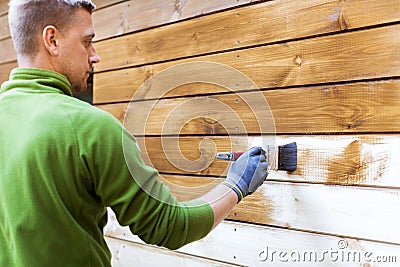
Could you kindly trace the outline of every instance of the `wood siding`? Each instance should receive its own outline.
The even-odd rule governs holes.
[[[320,251],[324,248],[336,250],[343,242],[351,249],[358,251],[372,251],[378,255],[393,255],[391,261],[400,260],[400,237],[395,233],[400,219],[396,210],[400,197],[398,173],[400,130],[399,109],[400,69],[400,1],[336,1],[326,0],[304,1],[275,0],[242,2],[234,6],[211,6],[209,1],[174,1],[182,5],[181,16],[174,16],[174,8],[169,1],[157,1],[157,7],[146,4],[148,14],[160,14],[144,18],[143,6],[134,8],[129,0],[102,10],[97,15],[108,13],[96,26],[111,20],[114,26],[101,26],[96,47],[103,60],[96,66],[94,100],[96,106],[113,114],[136,136],[146,162],[160,171],[161,177],[179,199],[188,200],[203,194],[222,181],[229,167],[228,163],[214,160],[216,151],[243,150],[254,144],[280,145],[291,142],[298,143],[298,169],[294,172],[271,171],[266,182],[257,192],[242,201],[230,214],[225,222],[203,240],[186,246],[178,251],[201,258],[243,266],[287,266],[289,262],[259,258],[265,246],[276,251]],[[109,238],[126,240],[137,246],[146,246],[112,218],[106,233]],[[366,260],[358,262],[342,261],[341,266],[385,266],[375,258],[374,262]],[[299,261],[298,266],[339,266],[336,262],[326,259],[322,262]],[[264,122],[273,122],[275,127],[265,127]],[[239,79],[235,74],[246,76],[248,80]],[[116,266],[124,266],[120,257]],[[206,70],[218,77],[209,77]],[[212,64],[227,66],[221,69]],[[139,250],[132,248],[132,254]]]
[[[193,0],[151,0],[147,1],[107,0],[94,0],[98,7],[92,15],[96,33],[95,46],[102,60],[95,67],[93,104],[117,117],[137,139],[145,162],[159,170],[160,176],[179,200],[188,200],[200,196],[222,181],[230,163],[215,160],[216,151],[244,150],[253,145],[267,145],[273,147],[296,141],[298,146],[298,169],[294,172],[272,171],[260,189],[237,205],[225,221],[204,239],[174,251],[146,245],[127,228],[119,226],[111,210],[105,236],[113,255],[113,266],[275,266],[397,266],[400,261],[400,234],[397,227],[400,223],[400,178],[400,0],[322,0],[304,1],[282,0],[229,0],[215,1]],[[7,24],[7,1],[0,0],[0,83],[8,79],[8,74],[17,64]],[[342,258],[329,258],[329,252],[337,252]]]

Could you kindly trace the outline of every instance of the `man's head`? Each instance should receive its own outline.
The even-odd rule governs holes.
[[[86,82],[93,64],[99,62],[99,58],[94,48],[92,41],[94,37],[94,31],[91,18],[92,11],[95,7],[91,0],[11,0],[9,3],[9,22],[11,34],[18,57],[20,67],[34,67],[52,70],[64,75],[68,78],[72,85],[74,91],[80,91],[86,89]]]

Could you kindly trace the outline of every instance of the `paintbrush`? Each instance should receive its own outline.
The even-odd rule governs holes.
[[[297,146],[296,141],[285,145],[279,146],[278,145],[278,149],[273,149],[268,146],[263,149],[266,151],[269,168],[273,170],[280,170],[292,172],[297,170]],[[230,161],[234,161],[240,157],[244,152],[219,152],[216,156],[217,159]]]

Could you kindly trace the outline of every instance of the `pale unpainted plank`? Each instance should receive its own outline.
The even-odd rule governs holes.
[[[272,182],[267,182],[257,193],[246,199],[242,204],[237,206],[230,218],[235,220],[239,218],[244,221],[286,227],[290,229],[302,229],[312,231],[367,239],[400,244],[400,234],[397,234],[397,228],[400,222],[400,213],[393,210],[393,207],[397,207],[400,203],[400,191],[396,189],[365,188],[303,184],[291,184]]]
[[[161,138],[157,137],[137,138],[144,159],[147,164],[166,174],[193,174],[220,177],[226,176],[229,162],[214,159],[216,153],[226,151],[244,151],[253,146],[269,147],[270,153],[269,159],[270,169],[268,179],[273,180],[348,185],[362,185],[392,187],[400,188],[400,180],[398,176],[400,169],[398,162],[400,157],[400,143],[398,135],[341,135],[337,136],[329,135],[327,136],[293,136],[261,137],[242,137],[238,136],[224,137],[182,137],[178,138],[168,137]],[[276,147],[296,141],[297,147],[297,168],[296,172],[276,171],[273,152]]]
[[[208,96],[188,97],[103,105],[97,106],[115,115],[135,135],[155,135],[166,134],[170,135],[185,134],[210,135],[217,134],[259,134],[290,133],[377,132],[400,132],[400,109],[398,104],[400,100],[400,80],[386,80],[388,81],[354,83],[346,84],[308,87],[236,93]],[[178,90],[182,92],[198,93],[199,82],[182,86]],[[212,91],[223,90],[221,87],[209,84],[202,84]],[[160,98],[165,96],[160,93]]]
[[[165,0],[161,1],[157,0],[139,1],[132,0],[130,1],[125,1],[116,5],[94,12],[93,17],[93,21],[96,28],[96,40],[100,40],[132,32],[162,25],[214,12],[252,2],[256,2],[261,1],[241,0],[234,1],[228,0],[213,1],[193,0],[171,1]],[[150,31],[148,34],[152,34]]]
[[[0,40],[5,39],[10,37],[10,33],[8,21],[8,17],[5,13],[5,15],[0,15]]]
[[[11,38],[12,37],[1,40],[0,41],[0,52],[1,50],[0,57],[0,64],[3,63],[7,63],[12,61],[16,61],[17,57],[16,52],[14,48],[13,43]]]
[[[190,266],[197,267],[218,267],[237,266],[239,265],[220,262],[215,260],[198,257],[180,252],[176,252],[160,248],[122,240],[109,237],[104,237],[112,253],[112,259],[111,263],[113,267],[134,266],[159,267],[159,266],[184,267]]]
[[[304,1],[278,0],[236,9],[199,18],[168,26],[108,40],[96,44],[97,49],[102,58],[102,62],[95,68],[99,71],[122,67],[150,64],[156,62],[245,47],[310,36],[375,25],[400,20],[400,1],[382,1],[366,0],[346,1],[328,0]],[[114,21],[119,28],[113,31],[113,35],[129,32],[132,24],[131,20],[137,23],[146,22],[146,19],[136,19],[134,15],[115,15],[115,11],[104,10],[104,14],[98,14],[104,21],[102,29],[112,29],[109,22]],[[127,1],[124,7],[117,7],[123,12],[127,12],[134,6]],[[148,18],[157,18],[160,16],[153,15],[147,16],[141,12],[137,13]],[[172,0],[169,5],[170,11],[165,11],[166,15],[174,9]],[[145,11],[153,11],[148,6]],[[361,8],[369,12],[360,12]],[[106,37],[112,36],[111,32]]]
[[[231,262],[248,266],[312,266],[370,266],[369,263],[373,263],[373,266],[393,266],[400,261],[400,246],[389,244],[369,241],[353,238],[303,232],[262,226],[224,221],[203,239],[189,244],[178,250],[187,254]],[[121,227],[116,220],[112,212],[109,212],[109,220],[105,230],[106,235],[136,243],[144,244],[141,240],[130,232],[128,227]],[[387,259],[386,263],[379,264],[378,260],[382,261]]]
[[[205,82],[211,82],[225,86],[232,91],[237,91],[251,89],[255,87],[264,88],[276,88],[290,86],[349,81],[355,80],[399,76],[400,48],[400,25],[393,25],[385,27],[316,38],[266,46],[175,61],[96,74],[94,82],[94,97],[95,103],[122,101],[128,101],[132,98],[138,99],[159,98],[171,89],[184,83]],[[209,86],[199,86],[195,91],[179,90],[172,95],[209,93]],[[110,68],[122,67],[116,58]],[[224,88],[218,91],[228,91]]]
[[[257,191],[242,200],[240,204],[236,206],[228,216],[228,219],[249,223],[275,226],[291,229],[352,237],[400,244],[400,235],[393,235],[400,220],[400,214],[393,211],[392,207],[396,206],[400,200],[400,190],[392,188],[347,187],[316,184],[307,184],[276,182],[267,180]],[[193,199],[200,196],[214,187],[223,179],[200,178],[168,175],[162,177],[173,193],[181,201]],[[375,229],[378,224],[380,229]]]
[[[12,62],[0,64],[0,84],[8,80],[9,79],[9,75],[12,69],[16,68],[18,65],[16,61],[12,61]]]

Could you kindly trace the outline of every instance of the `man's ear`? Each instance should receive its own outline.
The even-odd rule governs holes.
[[[60,35],[58,30],[55,26],[51,25],[45,27],[42,34],[42,38],[45,46],[50,55],[54,56],[58,56],[59,50],[59,37]]]

